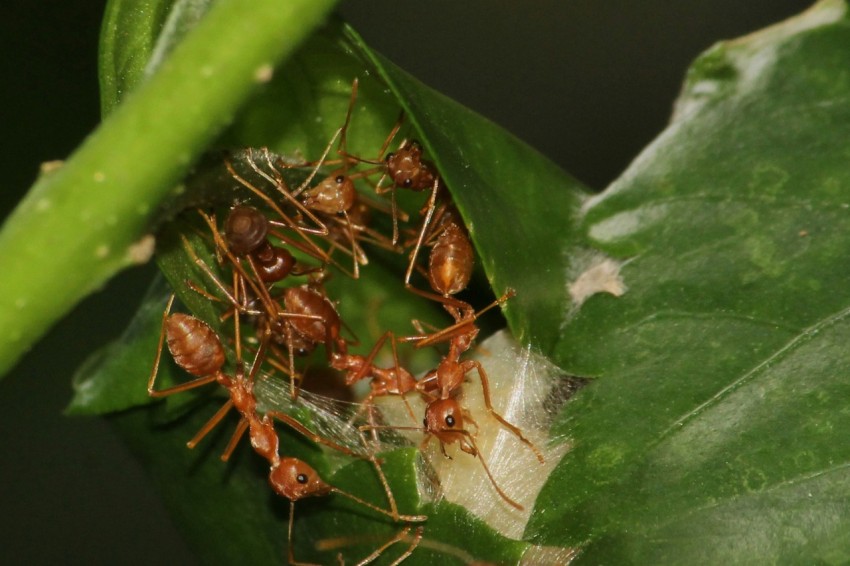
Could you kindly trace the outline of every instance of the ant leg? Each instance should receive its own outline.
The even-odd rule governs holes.
[[[391,195],[391,211],[393,223],[392,245],[394,246],[398,245],[399,237],[399,229],[398,224],[399,212],[397,202],[395,185],[394,184],[390,187],[389,191]],[[383,175],[379,181],[379,186],[384,177]],[[376,193],[381,194],[377,188],[376,189]]]
[[[420,336],[426,336],[430,330],[430,332],[436,332],[442,329],[437,326],[418,319],[412,319],[411,324]],[[429,329],[426,331],[426,327]]]
[[[432,370],[416,383],[416,389],[419,393],[429,398],[428,402],[431,402],[440,398],[439,395],[435,395],[427,391],[428,388],[434,389],[438,389],[439,382],[437,378],[436,370]]]
[[[222,302],[220,298],[208,292],[199,285],[190,279],[186,279],[184,282],[187,287],[194,292],[200,295],[206,299],[213,302]]]
[[[294,557],[293,540],[293,533],[295,502],[290,501],[290,509],[288,525],[287,547],[288,563],[293,566],[321,566],[316,564],[296,561]]]
[[[411,522],[423,522],[427,520],[427,516],[423,515],[409,515],[397,514],[395,517],[392,512],[377,506],[362,499],[350,493],[335,487],[331,486],[331,492],[339,494],[384,515],[392,518],[396,521]]]
[[[463,311],[471,311],[472,307],[467,303],[458,299],[437,294],[432,292],[419,289],[411,285],[407,286],[407,290],[413,293],[442,304],[445,306],[449,306],[454,307]]]
[[[290,395],[292,402],[297,399],[300,386],[303,381],[303,376],[298,375],[295,370],[295,356],[293,332],[291,324],[285,324],[286,338],[289,365],[290,387]],[[298,381],[298,386],[296,386],[296,381]]]
[[[508,300],[516,295],[516,291],[510,288],[508,288],[504,295],[498,298],[490,304],[479,311],[466,315],[461,315],[456,323],[439,331],[427,336],[406,337],[401,340],[406,341],[417,341],[416,348],[420,348],[429,345],[445,341],[457,336],[468,333],[467,327],[472,326],[475,320],[488,311],[498,306],[503,304]],[[410,290],[419,294],[427,294],[427,292],[412,288]],[[464,311],[469,305],[460,301],[456,301],[467,306],[460,308]]]
[[[370,392],[359,404],[357,410],[353,412],[347,423],[348,426],[353,426],[355,421],[359,418],[362,412],[367,412],[368,416],[367,419],[371,428],[373,442],[377,445],[379,441],[376,430],[372,427],[377,424],[374,419],[374,393]]]
[[[383,143],[379,154],[377,159],[380,161],[383,157],[389,146],[392,141],[398,133],[402,126],[404,121],[405,115],[404,110],[402,110],[399,115],[390,133]]]
[[[218,373],[199,378],[162,390],[152,390],[153,384],[149,386],[148,392],[150,396],[155,398],[168,396],[190,390],[216,381],[220,374]],[[155,372],[150,378],[155,378]]]
[[[175,298],[175,294],[172,293],[163,314],[161,325],[161,329],[155,358],[151,374],[150,374],[147,387],[149,395],[152,395],[155,379],[158,372],[159,365],[161,360],[161,356],[165,340],[167,320]]]
[[[407,536],[412,528],[411,526],[407,526],[395,535],[390,540],[386,542],[367,557],[357,563],[356,566],[364,566],[371,563],[378,558],[381,554],[395,543],[403,541]],[[413,548],[408,550],[402,557],[402,560],[407,558],[418,543],[420,541],[416,540]],[[392,564],[396,565],[400,563],[397,559]]]
[[[485,472],[494,488],[504,501],[519,511],[523,511],[524,507],[509,497],[507,495],[499,486],[492,475],[481,452],[477,447],[471,434],[467,431],[457,431],[466,435],[477,455],[479,460],[480,461]]]
[[[346,385],[351,385],[363,379],[368,372],[372,367],[372,363],[378,352],[386,340],[388,338],[393,335],[392,331],[386,331],[376,342],[372,349],[371,349],[359,371],[352,376],[346,376]]]
[[[424,532],[424,527],[419,525],[416,530],[410,545],[404,553],[389,566],[397,566],[409,557],[422,540]],[[407,537],[407,532],[405,532],[403,537]]]
[[[244,418],[242,418],[232,436],[225,450],[221,455],[221,459],[224,463],[228,461],[233,453],[239,441],[249,427],[249,422]]]
[[[405,287],[411,287],[410,280],[416,261],[416,259],[425,239],[426,234],[432,218],[436,209],[436,204],[439,186],[439,176],[435,180],[427,206],[427,212],[420,231],[416,245],[412,253],[405,276]]]
[[[355,452],[330,440],[312,432],[295,419],[283,413],[272,411],[267,414],[286,424],[314,442],[323,444],[338,451],[351,456],[358,456]]]
[[[544,463],[544,458],[542,454],[532,442],[525,438],[520,429],[509,422],[497,412],[495,410],[492,405],[490,395],[489,381],[487,377],[486,372],[480,362],[473,360],[468,360],[462,363],[462,369],[465,374],[475,368],[481,380],[484,400],[487,409],[493,417],[514,434],[517,438],[531,449],[540,463]]]
[[[345,120],[342,127],[340,129],[340,142],[337,149],[337,153],[347,159],[347,133],[356,99],[358,91],[359,83],[358,78],[355,77],[352,83],[350,98]]]
[[[292,197],[293,203],[298,209],[313,219],[312,214],[298,201],[294,198],[307,189],[312,181],[318,173],[320,168],[324,165],[331,148],[336,140],[342,134],[342,128],[338,128],[325,148],[325,150],[308,177],[304,180],[300,186],[289,194],[287,198]],[[272,162],[270,153],[268,148],[262,148],[266,162],[275,174],[275,178],[282,182],[282,177]],[[281,185],[270,178],[260,170],[255,169],[259,174],[274,184],[280,189]],[[319,225],[323,224],[315,218],[315,221]]]
[[[412,409],[406,397],[407,391],[403,390],[400,373],[400,364],[397,351],[397,341],[394,334],[390,332],[391,342],[391,346],[393,354],[396,385],[407,411],[413,422],[416,422],[416,418]]]
[[[368,259],[360,246],[357,244],[352,226],[351,220],[347,211],[343,211],[345,222],[344,228],[346,228],[348,238],[351,246],[350,250],[353,261],[353,279],[359,279],[360,274],[359,269],[360,264],[365,265],[368,263]]]
[[[374,453],[369,448],[361,430],[359,434],[366,450],[367,450],[368,458],[374,467],[387,497],[390,508],[391,515],[394,521],[399,521],[399,515],[397,505],[394,497],[392,493],[388,482],[380,464]]]
[[[217,411],[186,445],[190,449],[194,449],[199,442],[220,422],[233,406],[233,401],[229,399],[225,404],[220,407]]]

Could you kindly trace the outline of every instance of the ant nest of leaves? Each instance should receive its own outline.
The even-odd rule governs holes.
[[[561,371],[501,330],[473,350],[482,314],[509,301],[516,293],[511,289],[480,310],[461,297],[472,279],[475,253],[465,226],[435,165],[423,158],[423,146],[409,139],[396,143],[404,119],[399,119],[375,155],[350,154],[346,142],[357,93],[355,80],[346,117],[317,160],[285,159],[265,149],[246,149],[219,157],[233,203],[225,210],[189,209],[190,224],[182,229],[178,239],[192,274],[182,298],[211,307],[219,319],[205,322],[187,314],[164,312],[157,358],[147,384],[150,395],[160,397],[215,383],[227,393],[228,401],[188,443],[193,448],[232,410],[241,418],[222,459],[228,459],[244,434],[255,452],[268,463],[271,489],[290,502],[290,534],[297,500],[336,493],[401,525],[399,532],[360,563],[371,561],[392,545],[402,548],[397,564],[427,542],[427,517],[398,507],[379,454],[406,444],[421,448],[421,473],[417,473],[420,500],[435,503],[443,499],[462,506],[507,538],[520,539],[542,485],[569,445],[548,438],[549,420],[566,398]],[[356,292],[340,299],[332,293],[341,277],[347,288],[356,288],[369,260],[366,249],[384,265],[395,265],[397,287],[410,301],[447,314],[449,322],[435,325],[415,321],[412,336],[381,327],[378,305],[354,304]],[[287,455],[277,428],[291,428],[344,460],[369,460],[385,492],[385,502],[368,501],[326,481],[308,463]],[[173,387],[157,388],[156,380],[160,359],[166,347],[176,363],[193,378]],[[376,336],[374,343],[360,344],[346,321],[349,308],[358,308]],[[417,228],[406,228],[412,216],[398,205],[402,193],[421,193]],[[182,195],[183,204],[197,205],[204,197]],[[332,382],[335,401],[320,387]],[[310,417],[306,425],[295,416],[304,409]],[[287,559],[296,562],[290,537]],[[353,386],[360,401],[351,403]],[[536,549],[538,559],[547,551]]]

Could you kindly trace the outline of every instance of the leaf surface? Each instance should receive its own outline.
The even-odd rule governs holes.
[[[581,545],[580,562],[593,563],[844,562],[848,555],[847,472],[850,455],[843,438],[848,426],[847,334],[850,299],[845,289],[850,271],[845,257],[850,246],[850,198],[846,143],[850,125],[850,72],[846,64],[850,38],[845,2],[826,0],[796,18],[737,40],[718,44],[694,62],[671,124],[608,190],[584,205],[582,220],[584,243],[571,252],[577,258],[589,247],[615,262],[627,290],[620,298],[603,293],[591,295],[574,308],[555,349],[555,359],[570,373],[598,378],[565,407],[552,431],[571,446],[539,497],[527,534],[538,543]]]

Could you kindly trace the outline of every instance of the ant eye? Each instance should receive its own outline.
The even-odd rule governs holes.
[[[342,184],[345,180],[345,177],[342,175],[340,175],[335,178],[335,182],[338,184]]]
[[[404,180],[403,185],[404,188],[410,188],[413,184],[413,180],[410,178],[408,178]]]
[[[301,484],[306,484],[308,483],[308,479],[306,475],[304,474],[298,474],[296,478],[296,481]]]
[[[455,419],[452,415],[448,415],[445,419],[445,422],[448,427],[454,427],[455,423]]]
[[[427,419],[423,419],[423,425],[426,429],[427,427]]]
[[[388,162],[393,159],[394,159],[395,155],[395,153],[393,152],[391,152],[387,154],[385,158],[385,161]]]

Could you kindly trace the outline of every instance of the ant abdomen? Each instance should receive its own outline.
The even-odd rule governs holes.
[[[291,252],[284,248],[276,247],[265,241],[258,248],[253,251],[252,256],[256,259],[257,265],[257,271],[261,280],[266,283],[272,283],[280,281],[284,279],[291,273],[295,266],[296,261]]]
[[[175,313],[168,317],[166,325],[166,337],[168,348],[177,364],[187,372],[197,377],[203,377],[218,373],[224,365],[226,359],[223,347],[217,335],[207,324],[192,316],[180,313]]]
[[[284,303],[287,313],[318,316],[318,319],[298,318],[291,318],[288,322],[295,331],[314,343],[324,343],[330,340],[334,340],[339,336],[340,322],[339,316],[332,304],[324,295],[306,286],[287,288],[284,295]]]
[[[268,221],[264,214],[254,207],[245,205],[236,205],[231,210],[226,219],[224,229],[224,236],[233,253],[240,256],[250,253],[267,241],[268,229]]]
[[[430,255],[428,272],[430,283],[433,289],[444,296],[453,295],[466,288],[472,276],[474,252],[465,231],[456,224],[452,223],[445,227],[438,237]]]

